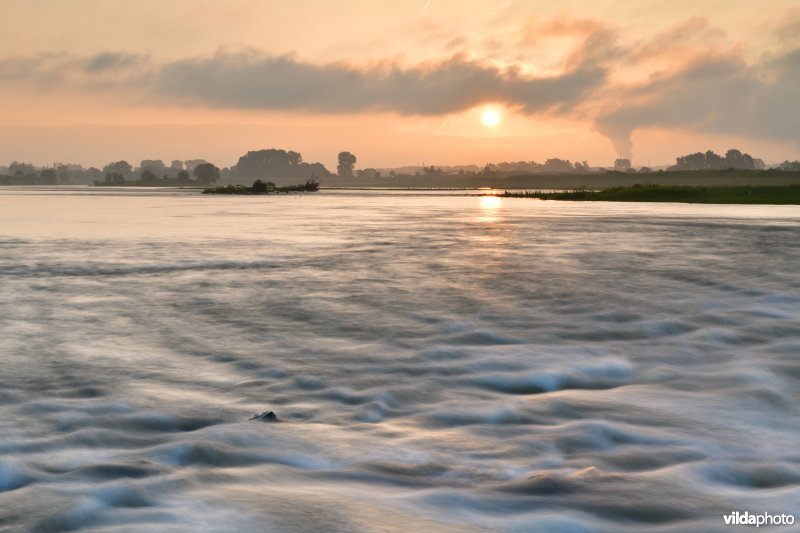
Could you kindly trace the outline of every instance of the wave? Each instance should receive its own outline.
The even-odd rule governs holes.
[[[37,479],[28,469],[21,465],[16,461],[4,459],[0,459],[0,492],[12,491],[26,486],[33,482]]]
[[[495,391],[513,394],[537,394],[569,389],[608,389],[617,387],[631,382],[633,375],[632,365],[628,361],[621,359],[607,359],[589,364],[574,365],[564,369],[535,372],[520,376],[516,373],[481,376],[470,381],[473,385]]]

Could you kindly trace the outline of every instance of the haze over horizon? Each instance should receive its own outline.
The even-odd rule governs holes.
[[[319,1],[300,2],[178,0],[165,4],[147,0],[132,4],[115,0],[39,1],[8,0],[3,7],[6,37],[0,49],[0,132],[0,164],[18,160],[40,165],[58,162],[100,166],[114,160],[203,158],[226,167],[248,150],[275,147],[300,151],[307,161],[319,161],[334,169],[339,150],[356,153],[359,167],[389,167],[423,163],[441,165],[563,158],[608,166],[618,156],[631,157],[635,165],[671,164],[677,155],[709,148],[722,153],[733,146],[770,162],[800,158],[800,10],[794,1],[774,0],[744,5],[708,0],[671,2],[574,1],[565,3],[420,0],[413,2],[351,2],[346,8]]]

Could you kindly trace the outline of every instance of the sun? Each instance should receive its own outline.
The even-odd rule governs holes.
[[[501,117],[499,112],[495,109],[487,109],[483,111],[481,117],[481,121],[483,125],[490,128],[494,128],[498,126],[501,121]]]

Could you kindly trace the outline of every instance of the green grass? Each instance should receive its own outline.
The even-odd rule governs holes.
[[[502,197],[537,198],[547,200],[592,201],[645,202],[669,202],[719,204],[759,204],[800,205],[800,185],[774,186],[762,186],[706,187],[685,186],[637,185],[630,187],[617,187],[600,190],[575,190],[560,192],[505,192]]]

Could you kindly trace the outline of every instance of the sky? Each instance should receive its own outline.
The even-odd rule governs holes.
[[[544,160],[554,157],[609,167],[617,157],[629,157],[636,166],[671,164],[678,155],[711,149],[721,154],[733,146],[771,163],[800,157],[800,7],[795,0],[548,1],[419,0],[367,1],[177,0],[0,0],[3,39],[0,43],[0,166],[17,160],[42,165],[70,163],[98,166],[121,159],[136,163],[143,159],[206,159],[224,168],[250,149],[281,148],[300,152],[305,160],[335,168],[337,153],[347,150],[357,155],[359,168]],[[490,126],[480,119],[488,112],[496,113],[500,122]]]

